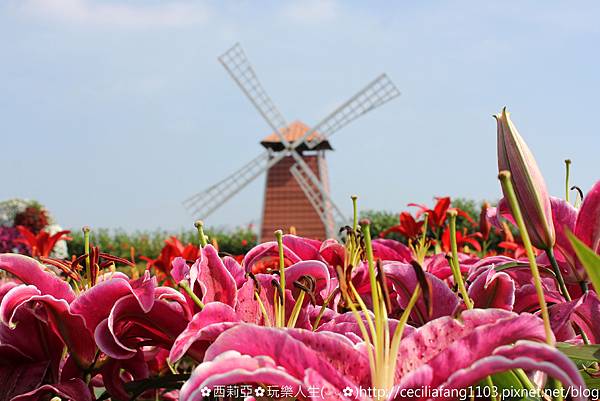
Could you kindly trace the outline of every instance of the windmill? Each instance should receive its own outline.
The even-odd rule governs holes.
[[[261,227],[261,240],[271,240],[274,230],[295,227],[299,235],[323,239],[335,236],[335,225],[347,221],[330,197],[325,152],[332,149],[328,141],[331,135],[355,119],[398,96],[400,92],[386,75],[382,74],[311,128],[299,121],[288,124],[276,107],[260,83],[241,46],[237,43],[219,57],[219,61],[274,132],[260,142],[267,149],[242,167],[219,182],[185,200],[183,204],[194,217],[204,219],[264,172],[267,172]]]

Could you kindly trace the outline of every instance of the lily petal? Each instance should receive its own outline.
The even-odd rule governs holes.
[[[169,358],[170,363],[174,363],[181,358],[194,343],[199,342],[203,342],[204,349],[218,337],[222,332],[231,327],[240,320],[233,308],[225,304],[214,302],[205,305],[203,310],[195,315],[181,334],[176,339],[170,351]]]
[[[48,294],[57,299],[63,299],[70,303],[75,298],[75,294],[67,283],[51,273],[45,270],[43,266],[34,259],[26,256],[15,254],[0,254],[0,269],[4,270],[15,276],[23,283],[33,285],[44,295]]]

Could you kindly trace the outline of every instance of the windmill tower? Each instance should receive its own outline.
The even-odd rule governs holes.
[[[265,171],[267,171],[261,229],[261,240],[271,240],[274,230],[295,227],[299,235],[322,239],[335,236],[335,224],[346,222],[345,218],[330,197],[325,152],[332,149],[328,139],[332,134],[362,115],[382,105],[400,94],[397,88],[385,74],[381,75],[311,128],[299,121],[288,124],[261,85],[240,44],[236,44],[220,57],[219,61],[270,127],[273,132],[261,141],[265,151],[223,180],[185,200],[184,205],[194,217],[204,219]]]

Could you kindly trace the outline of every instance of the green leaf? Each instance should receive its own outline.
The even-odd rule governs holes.
[[[557,348],[564,354],[573,360],[589,362],[595,362],[600,361],[600,345],[595,344],[587,345],[572,345],[564,343],[558,343]]]
[[[492,379],[494,384],[498,389],[501,394],[503,389],[522,389],[523,385],[513,371],[504,372],[492,375]]]
[[[600,290],[600,256],[598,255],[578,238],[568,229],[566,229],[566,233],[573,247],[578,258],[586,271],[589,278],[592,282],[597,291]]]
[[[515,268],[529,268],[530,266],[528,262],[510,262],[495,266],[495,271],[499,272]],[[543,266],[538,266],[539,269],[541,273],[546,273],[550,275],[554,275],[553,271],[549,268],[541,267]]]

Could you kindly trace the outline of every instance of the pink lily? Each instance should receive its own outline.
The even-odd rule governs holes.
[[[34,259],[14,254],[2,254],[0,258],[0,268],[12,274],[24,284],[12,286],[1,299],[0,306],[0,320],[6,327],[18,329],[22,323],[24,312],[33,305],[39,310],[35,316],[40,318],[60,340],[60,355],[65,345],[71,355],[64,361],[61,378],[82,378],[85,370],[98,372],[96,365],[99,355],[104,369],[115,365],[117,370],[130,368],[130,363],[117,361],[134,358],[142,347],[152,346],[170,349],[173,341],[186,326],[191,317],[191,312],[183,295],[169,287],[156,287],[156,280],[147,273],[138,280],[130,280],[123,274],[118,272],[99,276],[97,284],[76,295],[66,283],[48,271]],[[122,388],[117,376],[104,375],[104,386],[115,389]]]
[[[247,279],[238,289],[235,283],[229,269],[236,269],[240,266],[230,261],[228,269],[212,246],[208,245],[202,249],[201,258],[191,268],[181,259],[175,259],[172,271],[176,280],[186,278],[193,282],[199,282],[202,275],[202,269],[210,270],[216,277],[221,277],[220,281],[213,280],[203,281],[202,301],[204,305],[201,311],[195,314],[185,329],[176,339],[169,358],[173,362],[181,358],[195,342],[199,353],[195,357],[198,361],[204,349],[224,330],[240,322],[245,322],[270,326],[274,324],[276,307],[274,303],[274,296],[277,289],[273,283],[279,283],[279,276],[272,274],[257,274]],[[285,322],[293,321],[295,327],[312,328],[307,311],[309,300],[299,293],[310,289],[310,295],[317,304],[322,304],[330,289],[330,279],[327,266],[322,262],[314,260],[296,262],[285,269],[286,281],[286,288],[281,290],[285,295]],[[312,288],[298,289],[297,284],[306,280]],[[223,295],[217,299],[209,294],[227,293],[231,295]],[[213,288],[220,288],[216,292]]]
[[[479,275],[469,286],[468,292],[469,296],[473,301],[475,308],[497,308],[510,311],[514,308],[516,287],[514,280],[506,272],[497,272],[492,266],[487,272]]]
[[[483,307],[496,307],[517,312],[528,312],[532,313],[538,310],[539,304],[530,269],[526,263],[504,256],[493,256],[483,259],[471,266],[467,279],[469,283],[469,295],[475,302],[476,306]],[[561,303],[565,301],[559,292],[554,277],[549,269],[542,267],[541,272],[545,299],[548,304]]]
[[[233,306],[236,304],[237,292],[237,284],[232,274],[219,256],[215,248],[210,244],[200,250],[199,257],[193,265],[189,267],[184,259],[180,257],[175,258],[172,263],[173,267],[171,271],[172,277],[178,282],[185,279],[189,281],[190,288],[196,293],[204,304],[211,302],[218,301]],[[236,265],[229,265],[230,269]]]
[[[600,313],[600,302],[595,292],[590,291],[578,299],[570,302],[558,303],[549,308],[550,317],[553,331],[559,341],[566,341],[580,343],[581,341],[580,334],[576,333],[576,328],[582,332],[592,344],[596,344],[600,343],[600,326],[597,317]]]
[[[72,399],[78,401],[86,401],[91,399],[90,393],[85,384],[81,380],[66,378],[61,367],[63,344],[61,340],[53,331],[48,323],[40,320],[39,316],[44,312],[42,308],[33,305],[21,308],[16,312],[15,320],[20,323],[12,329],[0,323],[0,381],[3,385],[0,389],[0,399],[13,400],[36,400],[44,394],[55,394],[68,396]],[[14,282],[0,283],[0,303],[11,290],[18,288],[18,284]]]
[[[568,229],[594,251],[600,254],[600,181],[597,181],[585,197],[583,202],[579,210],[576,209],[567,202],[557,198],[551,198],[552,211],[556,236],[557,259],[567,281],[572,282],[577,282],[582,281],[585,277],[585,272],[574,251],[566,235],[566,229]]]
[[[425,272],[425,275],[431,289],[431,294],[433,295],[429,301],[431,304],[428,309],[423,296],[418,300],[410,315],[411,321],[417,325],[422,325],[431,320],[444,316],[452,315],[458,306],[460,301],[456,294],[448,287],[446,283],[430,273]],[[390,297],[396,301],[402,311],[406,308],[413,293],[419,283],[414,269],[411,265],[394,262],[383,264],[386,277],[391,284],[391,288]]]
[[[525,314],[520,315],[500,310],[474,310],[463,312],[460,321],[445,317],[433,320],[402,340],[398,354],[399,363],[395,372],[395,389],[400,394],[401,389],[430,387],[434,389],[463,389],[478,382],[489,375],[516,368],[523,368],[530,371],[541,371],[561,380],[565,386],[581,388],[585,386],[574,364],[557,350],[542,343],[545,338],[542,322],[536,316]],[[275,329],[245,324],[240,324],[222,333],[206,351],[204,362],[198,366],[180,391],[181,401],[201,400],[201,388],[213,388],[218,385],[243,384],[290,386],[294,396],[300,399],[309,399],[309,386],[316,386],[322,390],[318,397],[325,400],[348,400],[342,390],[347,387],[353,389],[356,399],[371,399],[367,395],[358,393],[358,388],[371,388],[371,374],[364,346],[356,345],[343,336],[326,332],[317,333],[298,329]]]

